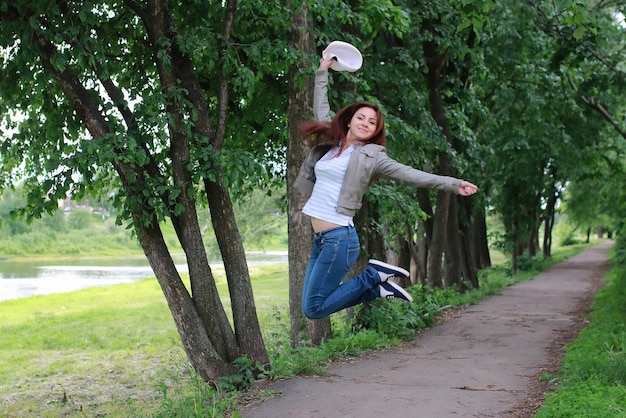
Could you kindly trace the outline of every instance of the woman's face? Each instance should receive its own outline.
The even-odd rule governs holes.
[[[358,141],[367,141],[375,134],[377,126],[378,120],[376,111],[369,107],[362,107],[355,112],[348,126],[348,132],[346,137],[349,142]]]

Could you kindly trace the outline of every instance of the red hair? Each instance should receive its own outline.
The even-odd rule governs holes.
[[[375,111],[377,119],[376,129],[373,136],[366,141],[362,141],[366,144],[374,143],[386,147],[386,136],[384,118],[379,107],[369,102],[356,102],[339,110],[331,122],[315,121],[307,121],[300,124],[298,128],[301,134],[306,138],[312,138],[315,145],[331,142],[334,146],[338,146],[345,140],[348,130],[348,126],[356,112],[361,108],[366,107]]]

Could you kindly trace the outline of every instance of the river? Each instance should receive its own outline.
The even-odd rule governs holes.
[[[105,258],[68,258],[40,261],[36,260],[18,261],[0,261],[0,301],[15,299],[39,295],[68,292],[93,287],[125,283],[155,276],[145,257],[126,257],[112,258]],[[279,251],[247,253],[248,266],[287,263],[287,252]],[[182,255],[174,260],[180,273],[188,271]],[[220,261],[211,263],[211,268],[220,268],[224,265]]]

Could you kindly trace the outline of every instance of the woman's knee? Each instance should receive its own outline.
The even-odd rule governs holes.
[[[303,305],[302,309],[305,316],[309,319],[320,319],[325,317],[327,315],[322,315],[319,308],[308,306],[310,305],[304,304]]]

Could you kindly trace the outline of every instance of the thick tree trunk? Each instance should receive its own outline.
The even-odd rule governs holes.
[[[420,219],[418,221],[417,240],[417,255],[414,259],[415,263],[415,268],[416,272],[415,283],[419,283],[426,286],[427,270],[428,247],[426,238],[425,227],[426,222]]]
[[[174,185],[181,190],[175,201],[184,208],[178,215],[172,210],[171,219],[179,241],[185,253],[191,285],[192,297],[197,311],[216,350],[224,360],[231,362],[241,354],[236,338],[224,309],[210,268],[198,219],[195,200],[189,193],[190,178],[187,167],[190,156],[190,142],[184,129],[183,116],[175,104],[168,104],[169,111],[175,119],[175,123],[170,126],[170,155],[172,163],[172,174]],[[184,74],[183,84],[189,92],[191,101],[200,109],[199,114],[204,115],[201,122],[197,123],[194,129],[198,134],[208,137],[210,133],[209,117],[197,78],[189,61],[177,48],[173,48],[172,56],[177,68]],[[164,86],[174,89],[178,82],[172,74],[163,72],[162,77]],[[156,168],[152,170],[154,176],[158,172]]]
[[[224,360],[231,361],[239,355],[239,348],[227,316],[222,304],[208,260],[198,220],[194,201],[183,190],[177,201],[183,204],[185,210],[178,216],[172,216],[172,222],[174,226],[180,243],[185,253],[191,287],[191,292],[195,308],[215,349]],[[180,165],[181,159],[173,158],[173,165]]]
[[[539,230],[541,223],[540,216],[536,215],[534,223],[533,221],[532,227],[530,231],[530,235],[528,239],[527,247],[528,249],[528,253],[530,257],[535,257],[539,248]]]
[[[473,221],[471,224],[470,242],[467,244],[473,249],[472,253],[474,258],[474,264],[477,269],[485,269],[491,266],[491,262],[488,242],[486,220],[483,208],[483,211],[473,216]]]
[[[457,216],[455,206],[450,204],[452,197],[449,193],[439,192],[436,206],[431,244],[429,251],[428,280],[434,286],[440,286],[444,283],[441,274],[441,267],[443,254],[446,246],[445,242],[448,241],[448,251],[452,251],[454,255],[460,255],[460,249],[451,247],[460,245],[460,241],[454,238],[459,231],[452,231],[448,229],[448,216]],[[440,86],[444,79],[447,68],[447,52],[442,55],[439,54],[438,47],[434,41],[423,42],[423,51],[428,70],[426,74],[426,80],[429,94],[429,103],[431,115],[454,150],[458,147],[446,117],[444,102],[440,90]],[[448,155],[441,153],[439,159],[438,174],[450,176],[456,176],[456,172]],[[436,34],[436,22],[426,18],[422,23],[422,30],[429,33]],[[451,273],[455,274],[456,269],[450,269]],[[452,282],[453,278],[445,280]]]
[[[252,360],[267,366],[269,361],[258,320],[249,271],[241,237],[235,221],[235,216],[229,194],[218,179],[216,182],[205,181],[205,185],[211,214],[212,223],[223,260],[226,275],[229,289],[236,338],[240,349],[240,354],[245,354]],[[227,360],[232,361],[233,357]]]
[[[148,227],[144,225],[137,225],[139,240],[164,294],[180,336],[184,348],[191,363],[205,381],[216,381],[221,376],[229,375],[236,372],[235,366],[227,362],[218,354],[209,338],[203,323],[195,308],[194,303],[185,287],[168,250],[158,227]]]
[[[548,200],[546,204],[546,212],[544,223],[543,251],[543,259],[551,257],[552,231],[554,226],[555,220],[556,205],[558,198],[557,194],[553,193]]]
[[[456,285],[458,290],[464,290],[465,286],[463,283],[462,270],[462,263],[466,262],[461,260],[462,253],[457,214],[457,203],[456,198],[451,198],[450,203],[447,221],[448,221],[447,229],[447,234],[445,256],[445,265],[444,284],[445,288]]]
[[[428,256],[427,277],[429,285],[436,288],[442,288],[444,284],[442,270],[442,262],[446,244],[447,236],[447,218],[451,196],[448,193],[440,192],[438,196],[433,225],[433,232],[429,247]]]
[[[325,338],[329,337],[331,330],[329,318],[314,321],[306,319],[302,312],[302,291],[312,243],[312,231],[309,218],[300,211],[306,201],[305,196],[292,186],[300,167],[310,149],[310,145],[304,141],[298,131],[298,124],[313,117],[311,111],[313,99],[313,90],[312,75],[308,75],[311,63],[307,60],[301,60],[298,65],[293,65],[289,73],[288,92],[288,122],[287,175],[288,225],[289,292],[289,306],[291,321],[291,343],[294,347],[300,343],[302,331],[313,344],[319,344]],[[308,9],[306,2],[292,4],[291,18],[293,29],[290,36],[290,47],[309,55],[315,53],[315,45],[310,24],[307,17]]]
[[[465,287],[461,289],[464,290],[475,289],[479,288],[478,269],[475,263],[476,257],[472,256],[473,248],[473,240],[471,232],[468,230],[464,230],[461,234],[461,255],[462,269]]]
[[[411,273],[411,277],[405,280],[400,284],[404,287],[410,286],[412,284],[416,283],[415,274],[412,270],[411,267],[412,252],[411,252],[409,243],[406,239],[402,238],[398,238],[397,243],[398,252],[397,257],[397,261],[396,265],[404,268]]]
[[[378,226],[381,225],[379,211],[376,205],[365,196],[362,206],[355,216],[355,226],[359,234],[361,247],[364,251],[360,251],[359,260],[356,265],[366,266],[368,258],[373,258],[378,259],[382,261],[386,261],[387,253],[384,236],[386,232]]]
[[[416,280],[424,285],[428,284],[428,271],[429,255],[433,233],[433,224],[434,212],[428,190],[422,189],[418,189],[417,194],[418,201],[420,208],[428,217],[424,220],[418,220],[417,245],[417,250],[418,256],[416,259],[416,263],[418,267]]]

